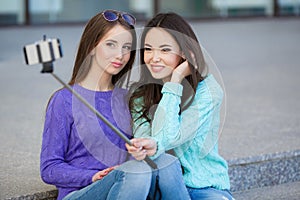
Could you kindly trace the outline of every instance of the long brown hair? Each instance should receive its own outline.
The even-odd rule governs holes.
[[[192,74],[184,78],[186,79],[182,83],[184,87],[181,106],[181,112],[187,108],[193,101],[197,86],[206,76],[207,69],[201,49],[201,48],[196,36],[191,27],[183,18],[175,13],[169,12],[171,13],[162,13],[158,14],[147,23],[141,36],[140,61],[141,65],[140,72],[140,80],[131,86],[130,91],[129,107],[132,112],[139,112],[143,113],[138,117],[146,119],[146,121],[151,122],[151,116],[153,116],[155,109],[151,109],[154,105],[158,104],[162,97],[161,90],[163,84],[161,80],[155,80],[145,65],[144,58],[144,48],[145,38],[148,32],[151,28],[158,27],[162,28],[170,34],[175,39],[189,64]],[[136,104],[135,106],[136,99],[141,99],[142,107],[138,107],[139,110],[136,110]]]
[[[136,49],[136,34],[134,26],[129,25],[121,16],[115,21],[108,21],[104,18],[102,13],[98,13],[98,14],[91,18],[86,25],[80,41],[76,58],[71,79],[69,82],[70,86],[81,81],[85,78],[90,69],[91,56],[89,56],[90,52],[96,47],[105,34],[117,24],[119,24],[125,28],[125,29],[130,30],[131,35],[133,40],[132,43],[132,49],[130,53],[130,58],[128,62],[122,70],[117,74],[112,77],[112,82],[114,85],[117,84],[120,86],[124,83],[125,80],[129,80],[131,69],[135,59]],[[127,74],[128,78],[122,77]]]

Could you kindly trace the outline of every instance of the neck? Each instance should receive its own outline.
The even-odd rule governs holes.
[[[95,91],[110,91],[114,89],[114,85],[112,83],[108,84],[106,83],[108,82],[103,82],[103,84],[101,80],[95,82],[87,79],[84,80],[79,83],[79,85],[87,89]]]
[[[90,90],[99,91],[108,91],[113,90],[114,86],[112,83],[112,75],[106,73],[100,70],[98,69],[100,68],[95,68],[91,67],[91,68],[84,80],[83,80],[78,84],[81,86]]]

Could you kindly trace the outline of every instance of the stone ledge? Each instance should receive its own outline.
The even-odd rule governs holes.
[[[294,151],[274,153],[272,154],[267,154],[256,156],[251,157],[234,159],[228,160],[230,181],[231,181],[231,191],[234,192],[241,191],[268,186],[280,185],[280,184],[293,182],[300,181],[300,150],[294,150]],[[5,199],[6,200],[55,200],[57,196],[57,192],[58,191],[54,190],[42,192],[16,197]]]
[[[296,150],[294,151],[286,152],[270,154],[246,158],[230,160],[228,161],[229,165],[229,173],[231,184],[231,191],[233,192],[246,190],[268,186],[278,185],[280,184],[298,181],[300,181],[300,150]]]
[[[228,164],[231,168],[232,167],[240,165],[245,165],[257,163],[265,162],[273,160],[283,159],[287,159],[295,157],[300,156],[300,149],[296,150],[295,150],[283,152],[278,152],[270,154],[266,154],[255,156],[248,157],[242,158],[232,159],[228,160]]]
[[[52,191],[48,191],[36,193],[32,194],[24,195],[18,197],[14,197],[5,199],[6,200],[56,200],[57,195],[57,193],[58,195],[57,190],[50,190]]]

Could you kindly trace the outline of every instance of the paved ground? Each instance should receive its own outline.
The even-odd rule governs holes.
[[[250,156],[300,149],[300,106],[299,102],[300,94],[299,90],[300,80],[300,22],[299,18],[286,19],[262,19],[210,22],[191,22],[200,41],[217,65],[224,83],[226,92],[225,122],[220,140],[220,152],[227,159],[241,158]],[[60,38],[63,44],[64,58],[55,62],[55,72],[63,79],[67,81],[70,75],[77,46],[83,26],[64,26],[39,27],[20,27],[0,28],[0,138],[0,199],[48,190],[54,187],[42,183],[39,177],[39,154],[45,109],[49,96],[60,86],[51,76],[39,73],[41,66],[26,66],[24,60],[22,49],[24,45],[42,38],[43,34]],[[299,197],[299,189],[295,189],[294,193]],[[218,71],[214,67],[212,72]]]
[[[259,188],[246,191],[238,192],[237,192],[233,194],[236,200],[299,200],[300,196],[300,182],[293,182],[295,183],[290,183],[278,185],[276,186]]]

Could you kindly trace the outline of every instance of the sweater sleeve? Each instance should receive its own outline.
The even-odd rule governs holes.
[[[180,114],[180,107],[182,91],[182,87],[180,84],[168,82],[164,84],[162,91],[163,96],[155,113],[151,130],[152,137],[157,141],[158,149],[154,157],[156,157],[167,150],[175,148],[192,140],[197,143],[197,146],[202,150],[203,154],[211,149],[214,145],[216,141],[216,134],[218,134],[219,124],[219,117],[220,107],[222,100],[223,93],[221,88],[216,82],[212,81],[210,76],[209,80],[202,81],[197,88],[194,100],[190,106]]]
[[[66,103],[62,94],[58,92],[53,95],[48,105],[46,114],[45,119],[43,135],[41,152],[40,159],[40,169],[42,180],[47,183],[54,185],[58,187],[76,187],[80,188],[89,185],[92,181],[92,176],[98,171],[94,170],[82,169],[73,166],[68,163],[65,158],[69,143],[69,135],[71,131],[72,121],[71,114],[71,106]]]

